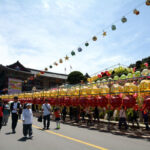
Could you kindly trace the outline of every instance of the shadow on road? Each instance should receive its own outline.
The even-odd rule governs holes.
[[[24,137],[21,137],[23,138],[18,139],[18,141],[23,142],[24,142],[28,139]]]
[[[7,135],[14,134],[13,132],[6,132],[8,133],[4,133]]]

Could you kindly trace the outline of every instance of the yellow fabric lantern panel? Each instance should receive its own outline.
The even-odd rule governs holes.
[[[106,96],[109,92],[109,87],[106,85],[100,85],[99,89],[101,97],[102,96]]]
[[[80,91],[79,87],[76,87],[74,93],[75,96],[78,96]]]
[[[144,95],[149,95],[150,93],[150,80],[142,80],[140,83],[139,87],[140,91],[141,94]]]
[[[133,83],[125,83],[124,88],[124,92],[129,92],[127,94],[133,95],[135,91],[136,93],[138,90],[138,86],[137,86]]]
[[[124,88],[118,84],[113,84],[111,88],[111,93],[115,93],[113,94],[118,95],[120,93],[118,92],[123,92],[124,90]]]
[[[84,96],[87,96],[87,88],[89,87],[83,86],[80,91],[80,94]]]
[[[67,89],[63,88],[59,90],[59,95],[64,96],[67,94]]]
[[[100,92],[99,88],[95,85],[94,85],[91,90],[91,94],[94,95],[98,95]]]

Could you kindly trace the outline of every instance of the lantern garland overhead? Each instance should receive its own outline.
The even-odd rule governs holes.
[[[138,7],[135,7],[136,9],[129,11],[126,15],[122,15],[124,16],[120,18],[122,19],[120,19],[106,28],[105,29],[105,30],[102,30],[102,33],[100,32],[96,35],[91,38],[86,42],[84,42],[84,46],[82,43],[82,46],[88,47],[90,45],[89,41],[91,41],[91,40],[95,42],[96,41],[97,41],[99,37],[97,35],[101,34],[103,37],[107,36],[107,31],[104,31],[110,28],[111,28],[112,31],[118,30],[117,29],[116,23],[120,21],[123,23],[126,23],[128,21],[127,16],[128,14],[132,13],[136,15],[139,15],[140,13],[140,11],[136,8],[138,8],[144,4],[148,6],[150,6],[150,0],[146,0],[145,3],[143,2],[136,6]],[[64,60],[63,62],[63,58],[61,58],[58,60],[59,63],[56,62],[58,61],[55,62],[53,64],[49,65],[49,69],[51,69],[55,67],[53,66],[58,66],[59,64],[63,64]],[[70,52],[71,57],[72,56],[75,56],[76,54],[76,50],[78,53],[83,51],[83,48],[82,47],[78,47],[75,51],[75,49]],[[66,57],[64,59],[65,61],[69,60],[69,58],[67,54]],[[45,71],[48,71],[48,69],[46,66]]]

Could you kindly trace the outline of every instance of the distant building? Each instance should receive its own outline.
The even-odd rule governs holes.
[[[67,76],[66,74],[62,74],[50,72],[47,71],[39,76],[35,78],[33,77],[41,71],[39,70],[33,69],[24,67],[18,60],[17,62],[11,65],[7,66],[0,65],[0,93],[4,94],[3,90],[4,91],[7,91],[3,89],[8,89],[8,91],[12,88],[23,91],[30,91],[33,89],[41,90],[43,89],[47,89],[61,85],[65,83],[67,78]],[[26,82],[23,81],[25,81],[30,78],[32,78]],[[18,87],[15,86],[17,85]]]

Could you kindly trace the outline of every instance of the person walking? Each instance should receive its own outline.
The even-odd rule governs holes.
[[[122,108],[119,113],[119,128],[120,130],[122,126],[122,122],[124,124],[125,128],[125,129],[129,129],[128,128],[126,121],[126,114],[124,106],[122,106]]]
[[[149,131],[149,127],[148,123],[149,121],[148,112],[147,108],[145,108],[142,113],[143,115],[144,123],[147,131],[148,129]]]
[[[7,102],[4,102],[3,109],[3,125],[6,126],[8,121],[8,119],[10,115],[10,107]]]
[[[33,115],[31,107],[31,104],[27,104],[25,109],[23,109],[22,117],[23,123],[23,134],[26,139],[27,137],[28,134],[30,139],[32,138],[32,129]]]
[[[49,104],[47,99],[46,99],[44,104],[42,105],[43,115],[43,120],[44,118],[43,125],[44,125],[43,129],[46,130],[44,129],[49,129],[50,123],[50,118],[51,108],[50,104]]]
[[[55,108],[54,113],[56,124],[56,129],[60,129],[60,109],[59,108]]]
[[[65,123],[66,118],[67,110],[67,109],[65,105],[62,111],[62,118]]]
[[[20,103],[18,102],[18,98],[16,95],[14,98],[14,102],[12,103],[11,104],[10,108],[12,116],[12,133],[16,133],[15,129],[16,129],[17,124],[18,120],[18,114],[20,107]]]
[[[2,127],[3,115],[3,107],[1,99],[0,100],[0,131]]]

